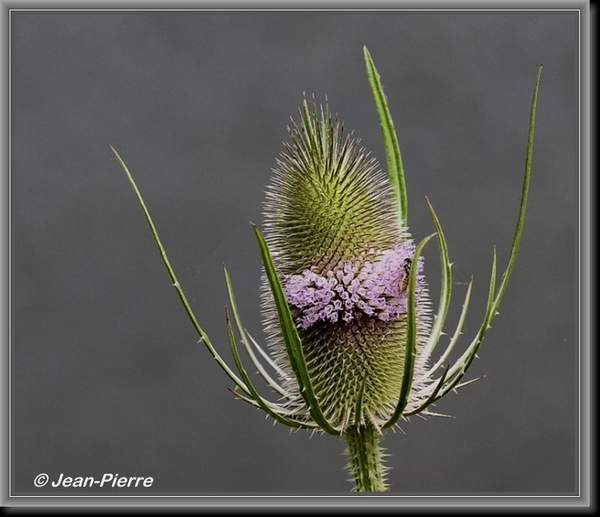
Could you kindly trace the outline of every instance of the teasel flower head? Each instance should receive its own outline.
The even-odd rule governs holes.
[[[507,267],[497,285],[496,254],[494,249],[488,295],[481,325],[470,343],[457,358],[453,352],[461,334],[471,294],[472,282],[468,286],[456,327],[442,351],[437,351],[449,308],[453,282],[448,247],[438,217],[427,199],[434,233],[415,243],[408,230],[406,185],[398,141],[380,79],[366,46],[364,52],[367,74],[381,126],[386,154],[386,175],[352,135],[346,135],[340,123],[329,115],[329,107],[303,101],[299,120],[289,128],[290,139],[276,166],[265,204],[265,233],[254,227],[264,269],[263,310],[269,350],[258,343],[243,326],[228,272],[224,271],[230,303],[226,313],[227,334],[236,371],[228,365],[199,324],[176,277],[145,203],[124,161],[113,151],[135,191],[173,285],[202,343],[235,385],[234,394],[278,422],[295,429],[307,429],[342,437],[346,442],[350,470],[356,491],[382,491],[387,489],[380,440],[384,431],[413,415],[432,415],[431,406],[449,392],[474,381],[461,382],[496,314],[513,270],[522,233],[529,187],[537,95],[541,66],[536,79],[530,115],[521,203]],[[441,269],[440,295],[436,310],[432,310],[425,280],[424,247],[434,236],[438,244]],[[256,371],[279,398],[275,402],[258,392],[239,353],[239,341]]]
[[[328,421],[341,433],[353,425],[368,425],[380,430],[395,412],[401,386],[406,354],[408,289],[410,269],[416,269],[417,351],[422,350],[430,327],[430,309],[423,271],[423,257],[415,261],[415,245],[394,209],[389,181],[377,164],[351,135],[345,135],[342,125],[331,117],[328,106],[309,105],[305,98],[299,123],[293,123],[289,131],[291,140],[279,161],[267,194],[265,236],[300,338],[314,392]],[[289,408],[301,413],[304,405],[290,367],[269,283],[265,281],[264,310],[268,334],[278,363],[286,373],[283,380],[289,399]],[[427,397],[432,385],[426,377],[419,383],[424,364],[417,352],[413,382],[407,406],[411,408]],[[356,407],[361,396],[363,405],[358,415]]]

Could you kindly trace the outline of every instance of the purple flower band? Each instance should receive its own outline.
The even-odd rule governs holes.
[[[370,260],[363,257],[355,261],[341,263],[336,267],[321,274],[316,273],[313,268],[289,276],[285,284],[285,292],[289,304],[300,310],[296,320],[299,327],[305,329],[320,321],[333,323],[344,322],[348,323],[365,317],[385,321],[398,320],[402,314],[406,314],[408,277],[416,245],[411,241],[406,241],[378,254],[369,253]],[[418,263],[417,277],[418,285],[422,284],[424,280],[421,274],[423,269],[423,258]]]

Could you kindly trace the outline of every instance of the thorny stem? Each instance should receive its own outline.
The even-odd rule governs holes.
[[[356,492],[382,492],[388,489],[384,480],[385,471],[382,461],[383,456],[379,444],[382,435],[378,430],[371,426],[359,425],[353,425],[344,432],[344,437],[347,443],[347,453],[349,457],[349,465],[348,467],[352,474]]]

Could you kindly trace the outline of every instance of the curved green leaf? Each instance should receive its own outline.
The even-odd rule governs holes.
[[[448,312],[450,304],[452,288],[452,275],[447,243],[438,218],[428,198],[426,198],[427,205],[435,227],[440,252],[441,278],[440,296],[438,312],[435,316],[429,337],[423,352],[426,359],[430,356],[438,342],[441,335]]]
[[[439,394],[438,399],[445,395],[449,390],[453,389],[464,375],[472,363],[479,347],[494,318],[498,313],[498,309],[507,288],[508,282],[513,271],[523,230],[530,183],[537,102],[542,66],[540,66],[537,74],[533,93],[530,113],[524,175],[519,212],[507,267],[502,276],[497,294],[495,285],[496,275],[496,251],[494,247],[492,275],[484,319],[476,336],[469,347],[449,374],[449,381]]]
[[[534,137],[536,111],[539,85],[542,71],[542,66],[540,66],[536,77],[530,114],[524,176],[522,190],[519,213],[507,268],[502,277],[497,295],[494,301],[493,314],[492,318],[495,316],[505,292],[516,261],[517,254],[522,235],[528,198],[530,182]]]
[[[387,162],[387,171],[389,180],[392,190],[397,214],[403,226],[408,228],[408,222],[407,217],[408,211],[407,207],[408,203],[404,173],[398,140],[381,82],[379,76],[367,47],[363,46],[364,55],[369,83],[375,103],[380,122]]]
[[[217,363],[236,385],[246,393],[249,394],[248,388],[227,365],[213,346],[208,336],[200,326],[182,289],[177,279],[169,260],[165,249],[162,244],[155,226],[141,194],[128,168],[116,150],[111,146],[109,146],[127,177],[141,206],[143,212],[161,256],[162,261],[166,268],[170,278],[184,308],[202,342],[203,342],[211,355]]]
[[[284,397],[286,392],[266,371],[254,353],[249,341],[249,337],[242,325],[234,295],[231,280],[225,266],[223,268],[228,295],[234,319],[243,344],[251,360],[259,373],[271,388]],[[249,381],[243,380],[248,384]]]
[[[416,409],[407,413],[404,413],[403,416],[408,417],[420,413],[437,400],[437,396],[444,384],[448,373],[449,367],[447,367],[444,371],[441,377],[438,379],[437,384],[430,396],[425,400],[423,404]]]
[[[478,333],[469,346],[461,356],[454,366],[449,370],[448,381],[439,394],[438,399],[442,397],[456,386],[471,365],[474,359],[485,334],[490,327],[490,323],[493,318],[493,307],[496,279],[497,275],[496,268],[497,263],[496,250],[494,249],[492,268],[485,314]]]
[[[395,412],[392,416],[382,427],[387,428],[395,425],[401,416],[408,401],[413,378],[415,358],[416,358],[417,325],[416,316],[416,290],[417,274],[418,268],[415,266],[410,269],[409,280],[409,290],[407,304],[407,329],[406,348],[404,362],[404,368],[399,399]],[[423,249],[427,242],[437,234],[434,233],[422,240],[417,247],[412,262],[416,265]]]
[[[275,420],[290,427],[302,428],[305,427],[302,423],[280,415],[278,411],[272,407],[277,406],[265,400],[257,391],[254,387],[243,365],[236,346],[235,339],[228,312],[226,314],[226,319],[227,329],[231,352],[238,370],[248,389],[251,398],[258,406],[261,409]]]
[[[341,432],[331,425],[323,413],[313,389],[300,338],[292,318],[281,283],[271,258],[269,250],[264,237],[258,227],[254,226],[255,232],[258,242],[266,275],[268,279],[278,313],[279,321],[289,360],[298,382],[300,393],[308,407],[314,420],[323,431],[338,436]]]
[[[433,373],[438,370],[441,365],[446,362],[457,342],[460,335],[461,335],[469,304],[472,290],[473,281],[472,278],[468,285],[468,286],[458,323],[454,333],[445,351],[435,364],[429,371]]]

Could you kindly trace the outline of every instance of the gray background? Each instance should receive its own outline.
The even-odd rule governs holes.
[[[34,491],[33,478],[43,471],[50,475],[99,476],[106,472],[156,478],[151,493],[258,492],[345,492],[350,489],[342,442],[332,437],[290,432],[229,394],[231,384],[200,344],[170,284],[134,195],[107,145],[117,148],[138,181],[181,281],[200,320],[218,349],[229,359],[224,320],[226,296],[220,264],[227,263],[246,325],[255,337],[262,339],[259,303],[260,260],[249,221],[260,223],[264,190],[304,91],[324,99],[371,152],[384,162],[378,124],[364,69],[362,43],[367,44],[380,71],[401,143],[409,193],[409,223],[417,240],[434,231],[424,201],[428,195],[442,221],[454,266],[454,301],[447,332],[452,332],[468,280],[474,275],[475,291],[462,345],[469,343],[481,320],[494,244],[498,247],[501,268],[505,265],[518,209],[532,88],[538,66],[543,63],[530,202],[521,249],[508,293],[468,377],[486,375],[485,379],[443,399],[434,409],[455,418],[413,418],[385,437],[392,491],[426,493],[572,493],[577,486],[578,222],[578,13],[387,12],[383,13],[268,12],[12,13],[12,414],[13,488],[19,493],[61,493]],[[437,247],[430,243],[426,256],[433,300],[437,300]]]

